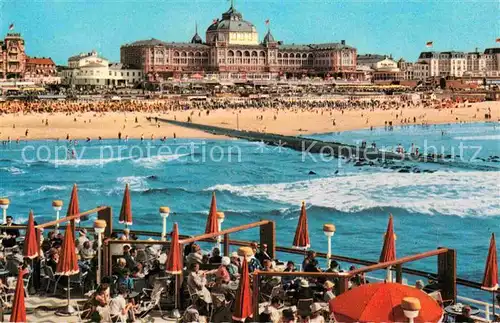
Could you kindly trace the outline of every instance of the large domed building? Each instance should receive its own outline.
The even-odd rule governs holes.
[[[178,78],[191,75],[210,75],[220,79],[255,80],[267,80],[276,78],[280,76],[296,76],[300,77],[304,75],[323,76],[329,75],[350,78],[357,78],[361,75],[356,70],[356,63],[357,52],[355,48],[347,45],[344,40],[339,43],[309,44],[305,45],[289,44],[276,40],[269,28],[261,41],[256,26],[250,22],[245,20],[232,1],[230,8],[222,14],[221,18],[214,20],[207,28],[204,41],[200,36],[196,25],[194,35],[190,42],[181,43],[177,42],[167,42],[156,39],[142,40],[121,46],[121,63],[141,68],[151,81],[161,81],[171,77]]]

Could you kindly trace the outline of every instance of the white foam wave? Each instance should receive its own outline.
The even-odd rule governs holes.
[[[139,158],[132,161],[136,164],[138,164],[146,168],[156,168],[162,164],[162,163],[172,161],[189,155],[191,154],[171,154],[167,155],[159,155],[148,157]]]
[[[500,134],[496,134],[498,135],[490,135],[472,136],[465,136],[453,137],[454,140],[500,140]]]
[[[99,166],[107,164],[112,162],[116,162],[130,159],[133,157],[118,157],[114,158],[92,159],[78,159],[56,160],[52,160],[49,162],[57,166]]]
[[[25,171],[16,167],[12,166],[8,167],[1,167],[0,170],[2,170],[10,173],[14,175],[18,175],[26,173],[25,172]]]
[[[355,212],[380,207],[390,207],[403,208],[409,211],[432,215],[438,213],[449,215],[482,217],[500,215],[500,184],[498,180],[500,172],[437,172],[421,174],[401,173],[390,175],[383,173],[379,173],[337,177],[287,183],[235,186],[227,184],[210,187],[208,191],[216,190],[229,192],[236,195],[271,200],[298,206],[303,199],[314,206],[333,208],[343,212]]]
[[[35,188],[34,192],[38,192],[53,191],[58,191],[67,190],[71,189],[67,186],[57,185],[43,185],[36,189]]]
[[[147,190],[149,187],[147,183],[147,176],[124,176],[126,177],[121,177],[117,178],[117,182],[121,184],[117,190],[121,190],[125,189],[123,188],[125,184],[129,184],[129,188],[133,191],[137,191],[141,192]]]

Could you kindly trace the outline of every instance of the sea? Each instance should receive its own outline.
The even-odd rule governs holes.
[[[335,224],[336,232],[332,240],[333,254],[378,261],[389,216],[394,215],[397,255],[401,257],[442,247],[457,249],[458,277],[481,283],[491,232],[500,233],[500,123],[470,123],[382,128],[304,136],[320,140],[371,146],[374,142],[378,150],[393,150],[400,144],[407,152],[418,147],[421,154],[448,154],[446,163],[378,162],[357,163],[351,159],[299,152],[280,146],[269,146],[263,143],[238,140],[215,140],[169,139],[165,141],[115,140],[66,142],[62,141],[28,141],[5,143],[0,146],[0,196],[12,200],[7,214],[14,216],[15,223],[26,223],[30,209],[34,211],[36,220],[39,224],[56,218],[50,201],[61,198],[67,207],[73,183],[78,185],[80,207],[82,211],[106,204],[113,208],[115,228],[121,229],[118,219],[125,184],[129,184],[131,191],[133,219],[132,229],[161,231],[162,220],[158,211],[159,206],[169,206],[172,212],[167,222],[169,231],[174,222],[178,223],[181,234],[196,235],[203,234],[212,194],[216,193],[218,209],[227,215],[221,227],[227,228],[264,219],[276,220],[278,245],[291,247],[302,201],[306,203],[312,250],[326,251],[327,246],[322,227],[326,222]],[[438,260],[434,257],[410,263],[407,267],[436,272]],[[235,239],[259,240],[258,228],[231,235]],[[459,294],[489,300],[487,293],[460,287]],[[301,261],[301,255],[278,254],[279,259]],[[372,273],[383,277],[383,271]],[[83,225],[92,226],[92,219]],[[342,264],[343,268],[348,269],[349,264]],[[409,283],[417,277],[408,277]]]

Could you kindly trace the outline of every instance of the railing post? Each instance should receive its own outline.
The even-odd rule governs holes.
[[[443,300],[447,301],[451,300],[455,303],[457,298],[456,275],[456,251],[453,249],[448,249],[447,253],[439,254],[438,257],[438,279],[441,286]]]
[[[344,275],[340,276],[339,275],[337,291],[338,295],[339,295],[347,291],[348,291],[348,285],[350,276]]]
[[[106,226],[104,234],[104,237],[110,237],[113,231],[112,220],[112,208],[110,207],[106,207],[108,208],[98,211],[98,219],[106,221]]]
[[[230,256],[229,251],[230,250],[229,247],[230,247],[229,240],[229,234],[224,234],[224,239],[223,243],[224,247],[224,256],[230,257],[228,256]]]
[[[402,264],[398,264],[395,266],[396,276],[396,282],[400,284],[402,284],[403,280],[403,275]]]
[[[253,298],[253,304],[252,302],[253,308],[253,322],[259,322],[259,280],[260,282],[258,271],[254,272],[253,279],[253,294],[252,292]]]
[[[109,252],[109,243],[105,238],[105,240],[102,245],[103,249],[103,265],[101,269],[101,279],[105,276],[109,276],[109,257],[110,259]]]
[[[267,244],[268,249],[268,253],[271,258],[274,259],[276,258],[276,230],[275,223],[274,221],[270,221],[270,222],[261,226],[260,227],[260,244]]]

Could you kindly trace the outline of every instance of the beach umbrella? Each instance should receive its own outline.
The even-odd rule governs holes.
[[[165,266],[166,270],[166,273],[174,275],[178,275],[182,274],[182,270],[183,268],[182,263],[181,246],[179,243],[179,238],[178,227],[177,223],[174,223],[173,230],[171,237],[170,251],[169,251]],[[172,316],[177,318],[181,316],[177,308],[177,304],[178,296],[177,298],[178,284],[178,280],[176,276],[175,283],[175,306],[172,312]]]
[[[441,320],[443,314],[443,310],[433,298],[424,292],[414,287],[395,283],[390,283],[383,282],[377,283],[365,284],[354,288],[338,296],[329,302],[330,313],[333,313],[336,322],[407,322],[408,320],[404,310],[408,309],[405,305],[403,300],[409,298],[417,299],[420,306],[418,314],[414,319],[415,323],[424,322],[437,322]]]
[[[132,220],[131,201],[129,189],[129,185],[127,184],[126,184],[119,217],[119,223],[125,223],[125,226],[128,227],[128,225],[132,225]]]
[[[386,232],[384,238],[384,242],[382,250],[380,255],[379,262],[385,262],[392,261],[396,260],[396,252],[395,241],[396,237],[394,233],[393,222],[393,218],[391,213],[389,220]],[[390,283],[392,280],[392,275],[391,268],[390,265],[387,269],[387,279]]]
[[[25,236],[23,252],[23,256],[30,259],[33,259],[39,256],[39,237],[36,233],[34,225],[34,217],[32,209],[29,214],[29,218]]]
[[[67,298],[68,302],[67,307],[62,313],[71,315],[75,311],[70,304],[70,276],[79,273],[79,268],[76,255],[75,250],[73,227],[68,222],[66,229],[62,247],[61,250],[59,259],[56,270],[56,275],[67,276],[68,286],[67,294]]]
[[[301,211],[299,219],[295,233],[295,235],[293,243],[293,247],[299,249],[308,249],[310,246],[310,241],[308,231],[307,215],[306,212],[305,202],[303,200],[302,204]]]
[[[77,185],[75,184],[74,183],[73,188],[71,194],[70,201],[68,205],[67,213],[66,216],[68,217],[80,213],[79,206]],[[71,223],[74,230],[74,222],[80,223],[80,219],[77,220],[71,220]]]
[[[252,293],[250,287],[249,273],[248,269],[248,265],[246,257],[243,257],[242,268],[239,285],[237,291],[234,311],[233,314],[232,319],[236,321],[244,322],[247,318],[252,317],[253,310],[252,299]]]
[[[215,192],[212,192],[212,197],[209,214],[207,220],[205,232],[206,234],[219,232],[218,227],[217,209]]]
[[[14,297],[12,303],[12,310],[10,318],[10,322],[27,322],[26,316],[25,299],[25,292],[23,278],[25,271],[20,269],[18,275],[15,292]]]
[[[497,260],[496,243],[494,233],[492,233],[487,259],[485,267],[484,275],[482,284],[481,288],[485,290],[491,291],[493,296],[493,318],[495,315],[495,291],[497,291],[499,286],[498,283],[498,267]]]

